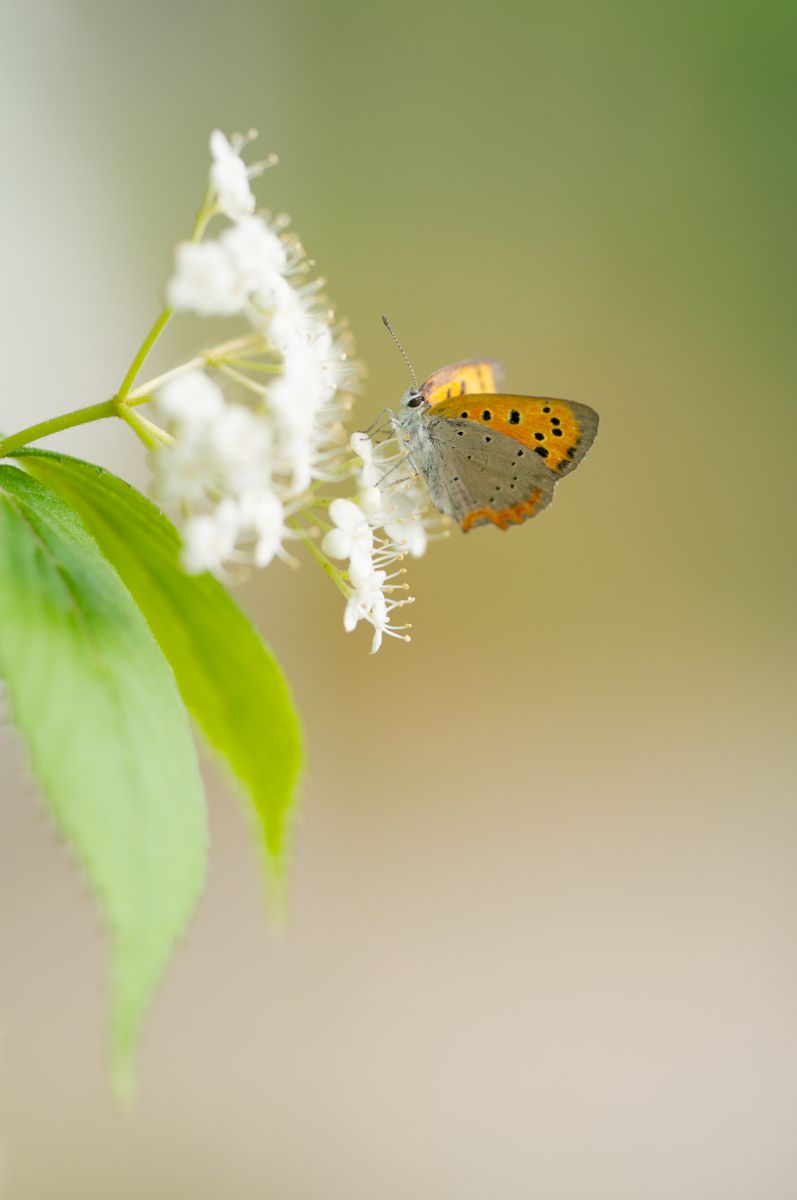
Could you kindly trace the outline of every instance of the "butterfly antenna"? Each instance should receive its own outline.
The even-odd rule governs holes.
[[[383,323],[391,335],[399,350],[413,378],[414,390],[417,394],[419,391],[417,380],[413,367],[403,347],[392,328],[388,319],[383,313],[382,318]]]

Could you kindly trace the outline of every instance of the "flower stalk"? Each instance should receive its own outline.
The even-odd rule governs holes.
[[[75,410],[27,427],[16,433],[0,440],[0,458],[5,456],[32,443],[67,429],[118,415],[115,398]]]

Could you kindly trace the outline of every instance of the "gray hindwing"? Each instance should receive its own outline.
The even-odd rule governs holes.
[[[435,505],[461,523],[470,515],[486,509],[498,514],[514,509],[533,498],[537,501],[531,511],[513,516],[512,521],[535,515],[551,502],[556,479],[537,454],[506,434],[490,431],[476,421],[429,416],[423,422],[424,427],[412,441],[410,449],[412,461],[427,483]],[[485,515],[470,521],[472,525],[487,523],[491,519]]]

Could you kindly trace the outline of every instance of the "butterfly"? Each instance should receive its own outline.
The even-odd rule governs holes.
[[[410,387],[402,398],[393,426],[406,449],[411,464],[424,480],[436,507],[456,520],[464,531],[490,523],[504,530],[538,514],[551,503],[557,481],[574,470],[592,445],[598,429],[598,414],[586,405],[561,399],[500,394],[496,391],[502,368],[494,360],[462,361],[434,372],[421,387]]]

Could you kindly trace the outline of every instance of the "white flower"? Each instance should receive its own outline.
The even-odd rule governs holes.
[[[283,539],[290,534],[285,523],[285,510],[279,498],[273,492],[263,491],[259,493],[249,493],[242,498],[241,505],[242,522],[246,530],[255,537],[253,556],[254,565],[259,568],[266,567],[281,550]]]
[[[330,455],[336,456],[340,447],[342,428],[340,424],[338,406],[329,403],[335,398],[335,389],[331,388],[311,341],[296,339],[285,353],[281,372],[269,387],[266,401],[275,418],[277,454],[280,469],[292,480],[291,489],[294,495],[306,490],[313,478],[320,479],[335,477],[335,470],[330,477]]]
[[[197,573],[207,570],[217,574],[221,573],[224,562],[234,556],[242,562],[249,556],[255,567],[266,567],[276,555],[287,558],[282,549],[284,539],[295,535],[286,526],[284,506],[273,492],[262,490],[244,494],[239,501],[227,496],[209,513],[202,513],[190,517],[184,527],[182,561],[188,573]],[[238,543],[255,543],[249,555],[238,551]]]
[[[268,395],[269,405],[288,426],[303,425],[306,418],[308,422],[305,428],[309,431],[312,427],[312,420],[316,412],[322,405],[324,393],[324,384],[320,368],[308,345],[300,346],[296,345],[284,358],[281,372],[272,385]]]
[[[421,516],[423,502],[414,485],[415,480],[410,480],[406,486],[397,485],[383,493],[383,524],[386,533],[393,543],[403,552],[407,552],[414,557],[421,557],[425,552],[428,540],[425,526]]]
[[[351,571],[366,576],[373,571],[373,532],[364,513],[353,501],[338,497],[329,505],[329,515],[335,527],[326,533],[322,542],[322,550],[330,557],[350,560]]]
[[[320,309],[318,289],[315,285],[308,285],[297,289],[287,280],[283,279],[275,283],[271,309],[265,331],[269,341],[285,358],[295,350],[309,347],[311,343],[327,334],[331,345],[332,339],[328,329],[329,313]]]
[[[261,488],[268,479],[271,469],[271,430],[265,419],[243,405],[228,403],[220,415],[206,431],[216,463],[215,475],[219,483],[231,493],[240,496],[250,490]]]
[[[282,282],[282,276],[287,266],[287,256],[283,242],[268,226],[264,220],[257,216],[249,216],[240,220],[221,235],[219,243],[225,252],[241,286],[248,294],[253,295],[258,304],[266,306],[272,303],[275,291]]]
[[[380,526],[382,519],[382,496],[378,487],[374,486],[360,487],[358,495],[358,503],[373,527]]]
[[[247,291],[235,269],[229,255],[218,242],[210,241],[202,243],[185,242],[178,245],[175,252],[175,271],[167,285],[166,296],[169,307],[183,311],[191,311],[204,316],[216,315],[221,316],[233,315],[243,311],[247,297]]]
[[[219,416],[224,406],[224,395],[203,371],[191,370],[164,383],[158,393],[158,409],[167,420],[181,423],[194,422],[205,423]]]
[[[152,451],[150,458],[153,474],[153,495],[165,507],[177,506],[190,510],[206,507],[207,497],[217,473],[217,457],[211,439],[206,436],[197,436],[191,439],[184,435],[176,436],[173,445],[159,446]]]
[[[364,619],[373,625],[375,631],[372,643],[371,654],[376,653],[381,645],[383,634],[388,631],[388,608],[384,590],[387,578],[386,571],[372,571],[361,574],[353,573],[354,590],[348,600],[344,615],[344,627],[347,632],[353,631],[359,621]]]
[[[196,574],[209,571],[219,574],[223,563],[233,551],[240,529],[240,517],[238,507],[232,499],[222,500],[212,514],[203,514],[190,517],[183,529],[182,563],[187,573]]]
[[[399,600],[387,598],[387,593],[406,590],[406,584],[395,585],[391,581],[396,577],[381,569],[362,569],[352,566],[349,571],[349,579],[354,589],[348,599],[344,615],[344,628],[350,633],[360,620],[367,620],[375,630],[370,653],[375,654],[380,648],[384,634],[406,641],[410,640],[408,633],[409,625],[396,626],[391,624],[390,615],[394,610],[414,602],[410,596]]]
[[[322,380],[326,390],[325,401],[330,399],[342,382],[342,357],[335,343],[331,330],[325,325],[318,325],[311,335],[309,349],[320,371]]]
[[[351,435],[350,444],[352,449],[362,462],[360,470],[360,478],[362,486],[369,489],[375,488],[384,472],[374,461],[374,445],[370,437],[364,433],[358,432]]]
[[[176,504],[193,509],[218,500],[219,494],[239,498],[251,490],[259,490],[268,485],[272,467],[270,427],[264,418],[243,405],[226,403],[219,389],[200,372],[194,372],[165,384],[158,396],[159,407],[167,416],[174,438],[172,445],[158,447],[152,454],[155,494],[166,505]]]
[[[241,142],[237,140],[232,145],[221,131],[215,129],[210,138],[210,149],[213,161],[210,172],[210,180],[220,209],[231,221],[243,218],[254,211],[255,199],[250,187],[248,170],[240,156]]]

